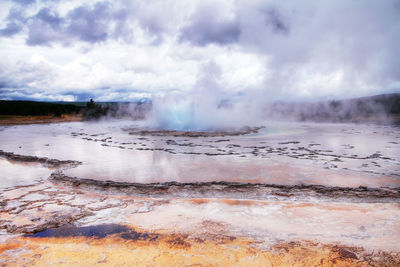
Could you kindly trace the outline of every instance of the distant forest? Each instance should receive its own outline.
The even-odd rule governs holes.
[[[0,115],[11,115],[30,116],[49,115],[53,115],[59,118],[63,114],[74,114],[82,112],[83,107],[75,104],[54,103],[48,102],[24,101],[0,100]]]
[[[91,98],[89,102],[73,102],[69,103],[63,102],[44,102],[30,101],[8,100],[0,100],[0,115],[21,116],[34,116],[51,115],[56,117],[60,117],[64,114],[82,114],[84,120],[95,120],[105,116],[116,118],[126,117],[130,117],[133,119],[143,119],[150,110],[151,108],[151,102],[131,102],[133,103],[125,102],[105,102],[95,103]]]

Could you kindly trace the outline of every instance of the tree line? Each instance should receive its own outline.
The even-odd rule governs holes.
[[[73,104],[56,103],[44,102],[28,101],[6,100],[0,100],[0,115],[11,115],[30,116],[49,115],[53,115],[59,117],[65,114],[76,114],[81,112],[83,107]]]

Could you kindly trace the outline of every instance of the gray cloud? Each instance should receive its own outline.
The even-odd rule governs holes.
[[[0,29],[0,36],[7,37],[11,37],[18,33],[22,31],[25,20],[24,15],[21,9],[15,8],[11,8],[7,17],[7,23],[5,27],[5,28]]]
[[[60,39],[64,39],[63,32],[63,20],[58,14],[47,8],[43,8],[33,17],[29,18],[28,23],[28,37],[26,41],[28,45],[48,45],[52,42]]]
[[[238,23],[235,18],[224,17],[219,13],[223,10],[219,10],[212,6],[205,5],[199,7],[190,19],[188,24],[181,29],[179,40],[182,41],[187,41],[198,46],[204,46],[213,43],[224,45],[236,42],[238,41],[241,31]]]
[[[257,12],[259,16],[263,16],[263,20],[247,28],[247,21],[242,21],[251,19],[251,15],[241,11],[240,7],[236,9],[234,16],[224,16],[224,10],[210,5],[200,5],[191,17],[188,23],[181,29],[179,41],[187,41],[196,46],[204,46],[213,43],[221,45],[225,45],[233,43],[238,43],[241,39],[242,41],[249,36],[252,42],[255,38],[261,40],[271,32],[284,35],[288,35],[290,31],[289,22],[285,20],[279,9],[273,6],[266,6],[260,5],[259,9],[251,10]],[[245,38],[240,38],[243,31]]]
[[[79,7],[72,11],[68,15],[69,25],[67,26],[67,30],[69,34],[73,36],[77,36],[80,40],[88,42],[93,43],[104,41],[109,37],[109,24],[111,20],[112,16],[112,12],[110,4],[106,2],[95,3],[95,6],[92,8],[87,6],[83,6]]]
[[[0,36],[3,36],[10,37],[18,33],[22,30],[22,26],[17,23],[13,22],[9,22],[6,26],[6,27],[0,30]]]
[[[11,0],[14,2],[21,5],[27,5],[32,4],[36,2],[36,0]]]
[[[288,23],[283,20],[278,10],[274,8],[269,8],[266,12],[266,24],[271,26],[274,32],[284,34],[289,34],[289,28]]]
[[[59,16],[58,14],[52,11],[48,8],[44,8],[40,10],[35,17],[39,20],[50,25],[53,29],[59,29],[63,21]]]
[[[112,17],[113,21],[115,24],[115,26],[110,37],[114,39],[119,39],[123,40],[128,43],[131,43],[133,40],[133,32],[132,28],[129,24],[128,22],[130,18],[133,14],[132,15],[133,10],[129,8],[125,8],[127,9],[123,9],[117,10],[112,13]]]
[[[97,2],[94,6],[82,5],[68,12],[65,17],[61,17],[57,12],[49,8],[41,8],[35,15],[25,18],[20,9],[11,9],[7,18],[7,22],[6,27],[0,30],[0,35],[4,37],[11,37],[26,28],[28,36],[25,42],[29,45],[50,45],[57,42],[67,45],[72,43],[77,40],[89,43],[94,43],[103,42],[109,39],[121,39],[128,41],[132,41],[132,29],[126,24],[129,18],[129,14],[128,10],[114,8],[109,2]]]

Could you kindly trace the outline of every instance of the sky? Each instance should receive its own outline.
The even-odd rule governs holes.
[[[132,101],[143,98],[156,97],[161,98],[184,94],[202,97],[218,94],[224,97],[244,97],[262,99],[266,101],[285,101],[337,99],[400,92],[400,0],[305,0],[265,1],[251,0],[244,1],[196,0],[143,0],[84,1],[68,0],[0,0],[0,99],[24,99],[54,101],[86,101],[92,97],[96,101]]]

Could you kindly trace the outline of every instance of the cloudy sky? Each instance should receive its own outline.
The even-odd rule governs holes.
[[[307,0],[265,1],[152,0],[77,1],[73,0],[0,0],[0,99],[19,99],[79,101],[86,101],[91,97],[98,101],[127,101],[154,95],[169,95],[179,92],[194,93],[207,87],[209,91],[215,89],[232,96],[251,95],[268,100],[304,100],[354,97],[396,92],[400,92],[400,0],[394,0]]]

